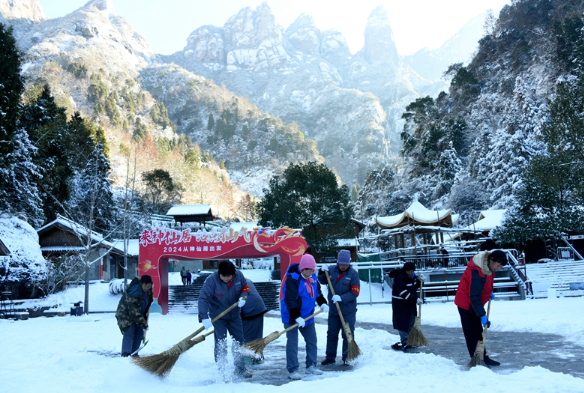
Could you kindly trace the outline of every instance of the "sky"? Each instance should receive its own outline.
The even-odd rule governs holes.
[[[343,34],[352,53],[359,51],[363,45],[363,35],[369,13],[380,4],[387,12],[394,34],[394,38],[400,55],[412,54],[425,47],[432,49],[437,48],[467,23],[470,19],[491,9],[498,15],[498,10],[511,1],[496,0],[350,0],[268,0],[268,4],[272,10],[277,23],[286,28],[302,13],[311,14],[319,30],[336,29]],[[140,34],[144,36],[156,53],[170,54],[183,49],[191,32],[202,25],[213,25],[222,27],[227,20],[243,8],[248,6],[254,9],[265,0],[114,0],[115,12],[129,21]],[[63,16],[85,5],[89,0],[38,0],[47,16],[51,18]]]

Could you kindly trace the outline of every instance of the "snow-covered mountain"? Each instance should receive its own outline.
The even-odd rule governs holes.
[[[282,118],[288,124],[295,122],[306,136],[314,139],[327,164],[335,169],[345,183],[362,183],[367,173],[383,164],[389,156],[395,156],[399,145],[399,120],[404,107],[420,95],[437,94],[444,82],[435,83],[425,80],[400,61],[385,9],[378,7],[371,13],[365,31],[365,45],[359,53],[351,55],[343,36],[336,30],[320,31],[315,25],[311,16],[303,14],[286,29],[278,26],[268,5],[264,3],[255,9],[244,8],[226,22],[223,27],[205,26],[196,29],[188,38],[184,49],[170,56],[161,56],[159,61],[176,63],[193,72],[206,77],[240,95],[246,96],[262,110]]]
[[[504,7],[491,33],[482,38],[478,50],[467,66],[454,71],[450,92],[433,99],[418,100],[410,108],[408,115],[410,120],[405,129],[407,137],[405,164],[400,167],[389,167],[371,174],[363,188],[357,206],[363,216],[385,216],[401,212],[411,201],[411,196],[417,193],[422,204],[433,208],[450,208],[471,218],[473,212],[491,208],[508,208],[515,203],[514,192],[522,183],[524,171],[531,157],[542,152],[543,148],[539,135],[546,119],[549,101],[554,99],[557,82],[574,78],[571,69],[576,63],[565,59],[568,47],[579,45],[567,40],[580,42],[582,3],[577,1],[552,1],[523,0]]]
[[[422,77],[429,80],[439,80],[450,65],[456,63],[461,63],[468,64],[479,46],[478,42],[484,35],[484,24],[487,13],[483,13],[473,18],[460,30],[438,48],[433,50],[426,48],[421,49],[415,53],[404,58],[405,62]]]

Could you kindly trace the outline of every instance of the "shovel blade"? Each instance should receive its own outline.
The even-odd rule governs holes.
[[[133,356],[137,354],[148,344],[149,340],[148,340],[144,342],[143,342],[138,349],[131,354],[131,356]]]

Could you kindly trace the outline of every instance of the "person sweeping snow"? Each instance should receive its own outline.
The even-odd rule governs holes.
[[[418,298],[417,291],[419,285],[419,281],[415,274],[415,264],[412,262],[406,262],[401,269],[394,270],[389,274],[394,280],[392,290],[392,309],[393,313],[392,320],[393,328],[399,331],[400,341],[392,345],[392,349],[407,352],[412,349],[411,345],[407,344],[408,336],[415,322],[416,313],[416,305],[423,301]]]
[[[244,343],[246,344],[255,340],[263,338],[264,314],[268,311],[262,298],[255,287],[253,283],[250,279],[246,279],[247,284],[249,287],[249,292],[246,303],[241,309],[241,314],[243,329]],[[245,362],[248,364],[262,364],[264,361],[263,355],[259,357],[246,357]]]
[[[297,323],[298,327],[287,332],[286,353],[287,369],[290,379],[295,380],[302,379],[298,371],[299,367],[298,356],[298,331],[302,334],[306,343],[306,374],[321,375],[322,371],[316,368],[317,360],[317,337],[313,319],[305,320],[314,313],[316,303],[324,312],[328,311],[327,303],[322,293],[315,273],[316,265],[314,258],[309,254],[303,255],[299,264],[292,264],[287,271],[282,291],[284,295],[281,301],[281,316],[284,327],[288,328]]]
[[[242,353],[240,348],[243,344],[244,339],[240,309],[245,305],[247,296],[249,292],[249,287],[244,276],[240,271],[236,271],[235,267],[230,261],[224,261],[219,264],[217,271],[208,276],[202,287],[198,302],[199,320],[207,330],[214,326],[214,333],[215,343],[214,356],[220,372],[224,372],[226,365],[227,349],[226,344],[228,331],[233,340],[232,349],[235,367],[235,374],[247,378],[253,377],[251,373],[246,370]],[[239,302],[237,307],[224,316],[213,323],[213,319],[231,306],[235,302]]]
[[[150,306],[153,302],[152,279],[150,275],[145,275],[139,278],[134,277],[124,292],[120,300],[115,314],[120,330],[123,335],[121,356],[125,357],[129,356],[139,349],[141,340],[144,336],[144,331],[148,329],[148,324],[147,319]]]
[[[490,299],[494,298],[493,287],[495,272],[499,270],[507,264],[507,254],[501,250],[495,250],[493,251],[487,251],[474,255],[469,262],[461,278],[456,294],[454,302],[458,309],[460,316],[463,332],[471,359],[473,358],[478,343],[483,340],[483,330],[485,326],[490,326],[484,305]],[[500,363],[489,357],[485,347],[484,352],[484,364],[487,366],[499,366]]]
[[[345,322],[349,324],[351,333],[353,337],[355,328],[357,307],[357,298],[360,292],[360,279],[357,271],[351,267],[351,258],[350,251],[346,250],[341,250],[338,255],[336,266],[323,265],[318,275],[318,279],[321,284],[328,285],[328,282],[325,271],[329,273],[332,286],[332,290],[329,289],[327,299],[329,304],[333,303],[339,304],[341,312]],[[336,307],[331,306],[329,310],[328,321],[326,353],[326,357],[321,364],[326,365],[334,364],[336,361],[339,331],[341,331],[343,340],[342,349],[342,358],[343,364],[347,365],[347,359],[349,346],[348,339],[344,331],[339,313]],[[332,294],[333,290],[335,295]]]

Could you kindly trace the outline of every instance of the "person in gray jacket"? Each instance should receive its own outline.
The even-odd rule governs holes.
[[[249,293],[249,287],[244,276],[240,271],[236,271],[235,266],[229,261],[224,261],[219,264],[218,271],[208,276],[203,285],[198,302],[199,320],[207,330],[214,326],[215,351],[214,351],[215,361],[218,365],[220,373],[224,373],[226,367],[227,345],[227,331],[233,339],[232,352],[234,357],[235,373],[248,379],[253,375],[245,369],[244,359],[240,348],[244,339],[240,310],[246,303],[245,299]],[[238,306],[221,318],[213,323],[212,320],[236,302],[238,302]]]
[[[268,311],[262,298],[255,287],[253,283],[250,279],[246,279],[247,284],[249,287],[249,292],[247,300],[245,304],[241,309],[241,315],[243,328],[244,344],[254,340],[263,338],[264,314]],[[263,356],[260,358],[245,357],[246,363],[257,364],[263,364]]]
[[[341,250],[338,255],[337,263],[335,266],[323,265],[319,273],[318,279],[322,285],[329,285],[324,271],[328,270],[335,295],[333,296],[329,287],[327,298],[328,302],[333,302],[339,304],[345,322],[349,324],[353,337],[356,321],[357,301],[360,291],[360,279],[357,271],[350,266],[351,258],[350,251],[346,250]],[[342,356],[343,364],[347,365],[348,343],[336,305],[329,308],[326,352],[326,358],[320,363],[323,365],[335,364],[336,360],[339,330],[341,331],[343,340],[342,351]]]

